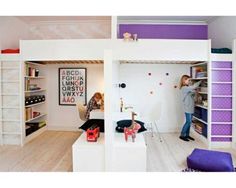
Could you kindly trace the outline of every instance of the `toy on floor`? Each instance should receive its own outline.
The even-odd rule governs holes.
[[[87,141],[90,142],[97,142],[98,137],[99,139],[100,133],[100,128],[96,125],[91,126],[89,129],[88,128],[86,132],[87,136]]]
[[[235,170],[233,164],[232,157],[230,153],[226,152],[217,151],[200,149],[194,149],[192,153],[187,157],[187,164],[188,168],[200,171],[207,172],[234,172]]]
[[[125,41],[129,41],[134,40],[132,38],[132,34],[127,32],[126,31],[123,35],[124,42]]]
[[[139,129],[141,128],[140,124],[136,123],[134,120],[134,116],[138,115],[137,114],[133,112],[132,113],[132,123],[130,127],[126,128],[124,128],[124,133],[126,142],[128,141],[128,137],[131,136],[132,140],[132,142],[135,142],[136,135]]]

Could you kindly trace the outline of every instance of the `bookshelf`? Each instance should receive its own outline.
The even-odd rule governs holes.
[[[208,115],[209,109],[208,111],[209,100],[208,91],[209,93],[208,87],[208,83],[209,77],[208,73],[209,67],[208,69],[209,63],[207,62],[203,62],[192,65],[190,68],[190,74],[192,78],[191,80],[193,84],[194,83],[199,81],[203,81],[199,87],[195,97],[195,108],[193,116],[193,121],[192,125],[195,132],[196,133],[201,136],[201,139],[205,140],[205,143],[208,143],[208,139],[209,119]]]
[[[24,63],[24,112],[25,110],[24,117],[24,137],[25,135],[24,143],[28,142],[44,131],[46,130],[47,120],[47,115],[46,90],[46,66],[40,63],[27,61],[25,62]]]
[[[0,145],[22,145],[23,138],[22,129],[22,120],[21,116],[22,112],[21,103],[22,105],[21,94],[21,67],[20,56],[17,54],[0,54]]]

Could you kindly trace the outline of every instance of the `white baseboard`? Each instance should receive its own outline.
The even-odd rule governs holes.
[[[77,128],[79,127],[72,127],[58,126],[54,126],[48,125],[48,130],[59,131],[81,131]]]

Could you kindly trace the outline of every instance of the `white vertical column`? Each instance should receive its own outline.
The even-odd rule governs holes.
[[[25,104],[24,106],[25,99],[25,92],[24,94],[25,88],[25,64],[23,60],[21,59],[20,58],[19,69],[19,74],[20,90],[19,88],[20,92],[20,101],[19,103],[20,115],[21,113],[20,118],[21,136],[21,146],[25,145],[24,144],[25,136],[26,133],[25,132],[25,123],[24,125],[25,119]]]
[[[118,30],[117,23],[117,16],[112,16],[111,25],[111,38],[113,39],[117,39]]]
[[[236,124],[235,122],[236,120],[236,115],[235,111],[236,105],[236,96],[235,92],[236,90],[235,86],[236,80],[236,71],[235,73],[236,69],[235,67],[236,59],[236,38],[233,42],[232,47],[233,47],[232,54],[233,52],[232,57],[232,104],[233,102],[232,107],[232,118],[233,116],[232,123],[232,144],[233,148],[235,148],[236,150],[236,126],[235,128]]]
[[[2,71],[1,67],[2,69],[1,55],[0,56],[0,145],[3,145],[3,136],[2,131],[3,133],[3,129],[2,125],[3,127],[2,116],[2,104],[3,106],[2,101],[2,96],[3,98],[2,93]]]
[[[112,50],[104,50],[104,103],[105,107],[104,109],[105,129],[105,171],[111,171],[112,167],[112,156],[113,140],[114,142],[113,135],[112,108]]]
[[[211,40],[208,40],[208,62],[207,67],[208,83],[208,120],[207,129],[208,133],[207,131],[208,147],[210,150],[211,146],[211,134],[212,118],[211,113],[212,105],[212,101],[211,103],[212,99],[212,74],[211,67],[212,69],[211,50]]]

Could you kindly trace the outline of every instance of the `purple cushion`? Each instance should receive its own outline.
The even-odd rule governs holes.
[[[212,172],[233,172],[234,170],[231,154],[226,152],[213,151],[209,150],[198,149],[194,149],[192,153],[187,157],[187,162],[188,168],[190,168],[201,171]]]

